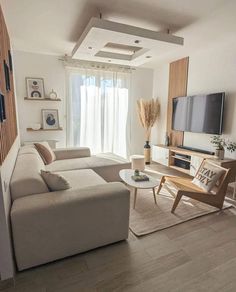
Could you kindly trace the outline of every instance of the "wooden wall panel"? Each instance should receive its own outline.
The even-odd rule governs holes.
[[[189,57],[187,57],[170,63],[169,70],[169,86],[168,99],[167,122],[167,130],[168,134],[170,137],[170,144],[173,146],[183,145],[184,132],[180,131],[176,131],[172,130],[172,100],[174,97],[185,96],[187,95],[187,91],[188,71]]]
[[[11,51],[10,40],[4,18],[2,11],[0,6],[0,93],[4,96],[5,108],[6,119],[0,123],[0,165],[1,165],[8,153],[17,136],[17,125],[16,118],[15,99],[12,67],[11,60],[10,55],[11,57]],[[7,75],[9,79],[9,82],[7,82],[5,69],[4,68],[4,62],[9,73]],[[7,85],[11,85],[9,89]]]

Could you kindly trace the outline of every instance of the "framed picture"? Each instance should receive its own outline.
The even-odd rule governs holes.
[[[42,113],[43,129],[58,129],[59,127],[59,121],[58,110],[56,109],[42,109]]]
[[[32,78],[28,77],[27,76],[26,81],[27,97],[32,98],[40,98],[44,99],[45,97],[44,82],[43,78]]]
[[[5,104],[4,97],[1,93],[0,96],[0,122],[2,122],[6,119]]]

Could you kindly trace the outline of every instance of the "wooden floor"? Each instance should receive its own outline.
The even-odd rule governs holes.
[[[0,291],[20,291],[24,292],[63,291],[104,291],[179,291],[183,292],[198,291],[236,291],[236,216],[230,210],[206,216],[138,239],[131,233],[128,240],[59,261],[16,274],[14,289],[11,282],[0,282]]]
[[[130,233],[128,240],[72,257],[16,274],[14,286],[12,281],[0,282],[0,291],[45,292],[53,291],[58,292],[66,291],[70,292],[89,291],[155,291],[159,292],[166,291],[191,292],[208,291],[236,291],[236,209],[232,209],[205,216],[141,238],[137,238]]]

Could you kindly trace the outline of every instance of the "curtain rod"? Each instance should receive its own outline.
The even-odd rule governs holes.
[[[59,60],[63,62],[65,67],[75,67],[88,69],[107,70],[114,70],[129,71],[136,70],[134,67],[118,65],[119,64],[110,64],[102,62],[98,62],[79,60],[75,60],[70,57],[66,56],[63,56],[58,59]]]

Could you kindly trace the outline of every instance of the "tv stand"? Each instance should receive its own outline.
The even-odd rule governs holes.
[[[178,148],[188,150],[201,153],[210,155],[214,155],[215,153],[211,151],[204,150],[192,147],[184,146],[183,145],[179,145],[179,146],[176,147]]]

